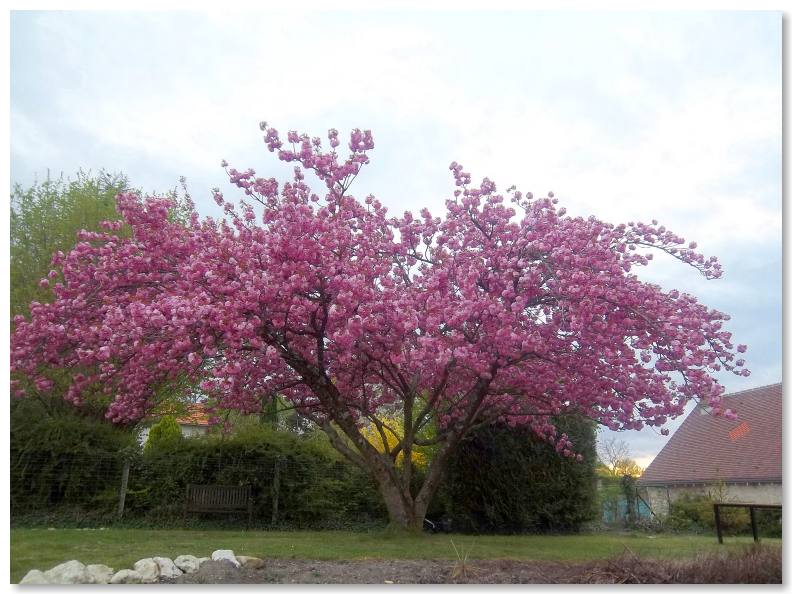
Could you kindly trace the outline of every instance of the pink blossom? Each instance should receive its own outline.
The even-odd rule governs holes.
[[[614,430],[659,426],[683,413],[689,400],[716,401],[724,391],[713,375],[722,368],[742,377],[748,374],[724,326],[729,317],[678,291],[665,292],[640,278],[641,267],[651,265],[653,251],[661,251],[712,280],[723,274],[716,258],[706,257],[658,222],[618,224],[567,215],[550,192],[547,199],[516,191],[499,194],[495,183],[485,178],[478,186],[458,162],[450,165],[453,182],[443,217],[425,211],[394,216],[373,196],[359,201],[349,190],[368,162],[374,143],[370,130],[351,132],[346,155],[339,154],[338,131],[329,130],[330,151],[323,150],[319,140],[292,131],[287,150],[275,129],[262,122],[265,144],[281,160],[299,163],[287,182],[257,178],[254,170],[227,169],[229,180],[255,207],[242,203],[241,216],[217,189],[212,194],[227,215],[219,221],[192,213],[186,226],[169,220],[170,200],[125,193],[115,199],[129,235],[110,228],[88,234],[67,254],[54,254],[53,265],[59,278],[52,303],[31,303],[29,317],[15,317],[10,349],[14,390],[52,387],[40,374],[44,366],[60,368],[66,380],[74,372],[66,389],[69,400],[112,397],[106,417],[121,424],[144,417],[153,403],[153,390],[178,376],[199,384],[219,409],[258,410],[262,395],[280,394],[321,427],[336,427],[370,464],[373,455],[360,440],[360,428],[385,408],[415,403],[418,431],[436,423],[436,434],[456,444],[470,425],[500,420],[512,425],[526,425],[566,456],[576,456],[567,435],[557,436],[547,418],[573,409]],[[311,188],[306,179],[318,179],[323,190]]]

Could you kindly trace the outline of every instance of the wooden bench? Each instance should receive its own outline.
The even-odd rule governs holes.
[[[225,513],[229,514],[247,512],[247,518],[246,529],[249,529],[252,515],[252,497],[250,485],[242,486],[202,485],[187,485],[183,522],[186,524],[187,513]]]

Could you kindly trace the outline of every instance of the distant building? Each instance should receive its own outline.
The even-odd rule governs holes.
[[[209,430],[209,416],[205,409],[205,405],[201,403],[189,404],[184,413],[176,418],[176,422],[180,426],[181,432],[184,437],[189,437],[206,434]],[[139,437],[141,445],[147,441],[151,426],[143,428]]]
[[[669,510],[670,504],[684,494],[720,493],[723,501],[772,504],[782,504],[782,383],[724,395],[722,405],[735,411],[738,418],[734,420],[714,416],[705,405],[699,404],[688,416],[640,478],[637,483],[643,496],[656,515],[665,515]]]

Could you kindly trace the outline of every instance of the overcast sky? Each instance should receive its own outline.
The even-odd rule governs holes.
[[[487,175],[503,188],[512,184],[537,194],[552,190],[572,215],[594,215],[613,223],[655,219],[723,262],[725,278],[708,282],[683,265],[658,258],[642,278],[697,295],[706,304],[731,314],[735,341],[747,343],[750,378],[719,377],[730,392],[781,381],[781,12],[593,13],[360,13],[325,13],[11,13],[11,180],[26,186],[50,172],[72,176],[79,169],[124,171],[135,187],[160,192],[173,188],[184,175],[201,214],[219,215],[208,191],[216,185],[233,196],[219,161],[284,178],[290,169],[265,150],[257,124],[263,119],[283,132],[293,129],[320,136],[333,126],[345,134],[353,127],[372,129],[376,144],[371,164],[356,182],[355,194],[373,193],[394,213],[426,207],[440,215],[454,187],[447,165],[457,159],[478,179]],[[650,429],[619,434],[645,465],[668,440]]]

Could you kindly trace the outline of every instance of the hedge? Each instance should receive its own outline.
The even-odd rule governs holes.
[[[385,523],[386,514],[375,485],[365,474],[340,458],[321,434],[299,435],[262,426],[247,427],[232,436],[214,435],[161,443],[148,449],[130,471],[130,487],[126,503],[129,515],[160,525],[180,524],[183,499],[188,484],[251,485],[254,502],[254,523],[257,527],[310,528],[345,528]],[[277,493],[277,513],[273,512]]]
[[[586,522],[594,518],[595,485],[595,434],[593,422],[582,418],[568,416],[554,420],[559,432],[566,432],[583,458],[582,463],[559,455],[552,445],[536,437],[529,428],[495,425],[479,429],[465,441],[451,462],[444,487],[431,512],[436,516],[449,518],[457,531],[503,533],[577,531]]]

